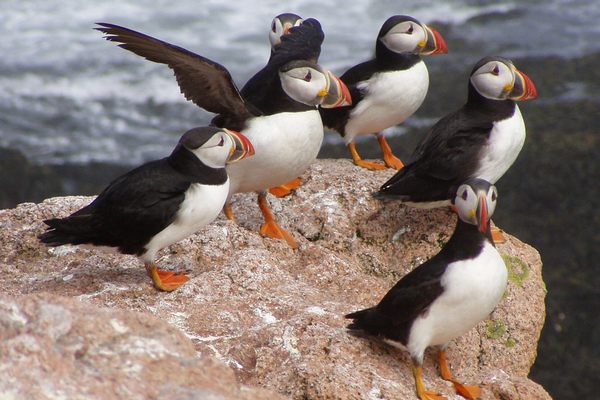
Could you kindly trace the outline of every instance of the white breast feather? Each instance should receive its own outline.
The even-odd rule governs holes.
[[[427,313],[416,319],[412,326],[407,347],[412,356],[418,356],[429,346],[446,344],[453,339],[464,334],[489,315],[500,301],[507,285],[507,271],[504,261],[496,249],[486,241],[481,253],[474,259],[454,262],[448,265],[441,282],[444,291],[433,303]]]
[[[286,183],[302,174],[316,159],[323,139],[323,126],[319,113],[316,109],[302,112],[281,113],[269,116],[254,118],[249,125],[243,132],[252,143],[256,153],[248,158],[227,166],[227,171],[231,181],[230,194],[253,191],[258,191]]]
[[[141,258],[146,262],[150,262],[155,258],[156,254],[160,249],[170,245],[179,241],[194,233],[214,220],[218,215],[224,206],[229,190],[229,180],[225,184],[219,185],[205,185],[196,183],[191,185],[186,192],[185,197],[178,210],[177,217],[173,223],[159,233],[145,246],[147,251]]]
[[[365,92],[365,96],[356,106],[351,113],[345,129],[346,133],[345,140],[349,144],[357,135],[377,133],[387,128],[401,123],[415,112],[421,105],[428,91],[429,79],[427,68],[424,62],[420,61],[407,70],[376,73],[368,80],[358,85],[358,89]]]
[[[488,143],[482,154],[478,170],[473,176],[484,179],[492,183],[496,183],[515,161],[524,144],[526,133],[524,121],[517,105],[515,105],[515,112],[510,118],[494,123]]]

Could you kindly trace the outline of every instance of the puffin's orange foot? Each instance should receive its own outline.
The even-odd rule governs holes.
[[[506,242],[507,240],[503,234],[503,232],[500,228],[496,227],[492,227],[491,230],[492,238],[495,244],[501,244]]]
[[[290,233],[282,228],[273,220],[265,222],[260,229],[260,233],[264,236],[277,239],[285,240],[288,244],[288,245],[294,249],[297,249],[299,246],[297,242]]]
[[[356,160],[354,161],[355,165],[372,170],[382,170],[387,169],[385,165],[381,163],[369,161],[361,159],[360,160]]]
[[[223,211],[227,219],[232,221],[235,222],[236,222],[235,217],[231,203],[226,203],[223,208]]]
[[[174,290],[188,281],[190,280],[185,274],[181,274],[170,271],[159,270],[156,266],[152,265],[147,265],[146,268],[149,275],[152,279],[155,287],[160,290],[169,292]]]
[[[392,154],[386,155],[388,154],[384,154],[384,161],[386,166],[390,168],[395,168],[393,169],[399,170],[403,168],[404,166],[403,162],[398,158]]]
[[[300,178],[296,178],[291,181],[286,183],[286,184],[271,188],[269,190],[270,193],[277,197],[284,197],[290,194],[295,189],[301,186],[302,182]]]
[[[419,396],[421,400],[447,400],[447,398],[446,397],[441,395],[438,393],[430,391],[426,391]]]
[[[480,397],[481,393],[480,387],[476,385],[466,385],[456,381],[452,381],[453,384],[457,393],[463,397],[470,400],[474,400]]]

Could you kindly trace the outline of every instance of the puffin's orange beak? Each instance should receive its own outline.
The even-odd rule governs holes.
[[[422,49],[420,53],[423,55],[442,54],[448,53],[448,49],[445,41],[441,34],[436,30],[427,26],[424,27],[427,31],[427,41]]]
[[[509,94],[508,98],[519,101],[520,100],[524,100],[535,99],[537,96],[537,91],[533,83],[529,77],[524,73],[516,69],[515,70],[515,80],[513,88]]]
[[[488,217],[487,202],[486,195],[483,193],[478,196],[478,206],[476,212],[476,216],[480,232],[486,233],[488,229]]]
[[[348,106],[352,104],[352,98],[349,90],[346,84],[338,77],[330,71],[325,71],[328,77],[329,85],[327,90],[323,92],[324,98],[320,105],[324,108],[333,108],[345,106]]]
[[[223,130],[230,136],[234,143],[234,145],[231,150],[227,163],[233,163],[243,159],[250,156],[254,155],[255,152],[252,144],[248,138],[240,132],[227,129]]]

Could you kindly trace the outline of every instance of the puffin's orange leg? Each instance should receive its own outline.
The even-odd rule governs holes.
[[[492,238],[495,244],[501,244],[506,242],[508,240],[503,236],[503,231],[499,228],[495,226],[491,227]]]
[[[454,386],[457,393],[463,397],[467,399],[473,400],[479,398],[481,390],[478,386],[474,385],[466,385],[459,382],[454,378],[447,361],[446,354],[444,350],[439,350],[438,355],[439,364],[441,377],[445,380],[452,382]]]
[[[169,292],[175,290],[190,279],[184,274],[180,274],[170,271],[165,271],[158,269],[153,263],[148,263],[144,265],[148,274],[152,279],[155,287],[160,290]]]
[[[295,189],[301,186],[302,182],[300,178],[296,178],[291,181],[279,186],[275,187],[269,189],[269,192],[277,197],[284,197],[290,194]]]
[[[270,206],[266,197],[266,192],[262,192],[258,194],[258,201],[259,207],[266,222],[260,227],[260,233],[265,236],[278,239],[285,240],[292,249],[297,249],[299,245],[290,233],[285,230],[278,225],[271,211]]]
[[[404,165],[402,161],[394,155],[387,141],[382,133],[376,135],[383,154],[383,158],[386,166],[398,170],[403,169]]]
[[[418,365],[418,366],[413,364],[412,368],[416,386],[417,394],[420,400],[446,400],[447,398],[437,393],[430,391],[426,390],[423,380],[422,375],[422,366]]]
[[[236,222],[234,213],[232,207],[231,203],[227,202],[224,206],[223,209],[224,215],[225,213],[226,218],[234,222]]]
[[[382,170],[386,168],[384,164],[363,160],[356,150],[356,146],[354,142],[350,142],[348,146],[355,165],[372,170]]]

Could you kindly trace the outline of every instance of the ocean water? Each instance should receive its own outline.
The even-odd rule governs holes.
[[[278,1],[247,2],[243,1],[120,1],[84,2],[72,0],[3,0],[0,20],[0,147],[17,148],[34,164],[52,164],[99,162],[132,165],[167,155],[179,136],[189,128],[209,123],[211,115],[184,100],[168,67],[146,61],[103,39],[101,33],[93,30],[95,21],[120,24],[184,47],[220,63],[230,70],[239,87],[265,64],[269,54],[268,31],[272,17],[280,12],[291,11],[320,20],[326,35],[320,63],[338,73],[371,57],[377,32],[385,19],[394,14],[408,14],[434,26],[447,38],[450,54],[427,59],[431,74],[442,77],[446,69],[469,71],[474,63],[485,54],[500,54],[512,58],[555,55],[568,60],[599,50],[600,8],[595,2],[559,0],[543,1],[402,1],[334,1],[294,0],[286,2],[284,9]],[[570,82],[569,90],[555,98],[547,97],[543,101],[576,101],[590,94],[584,83]],[[417,115],[407,121],[406,126],[426,126],[433,121]],[[327,134],[326,142],[342,143],[336,134]],[[404,128],[391,128],[391,134],[401,134]]]

